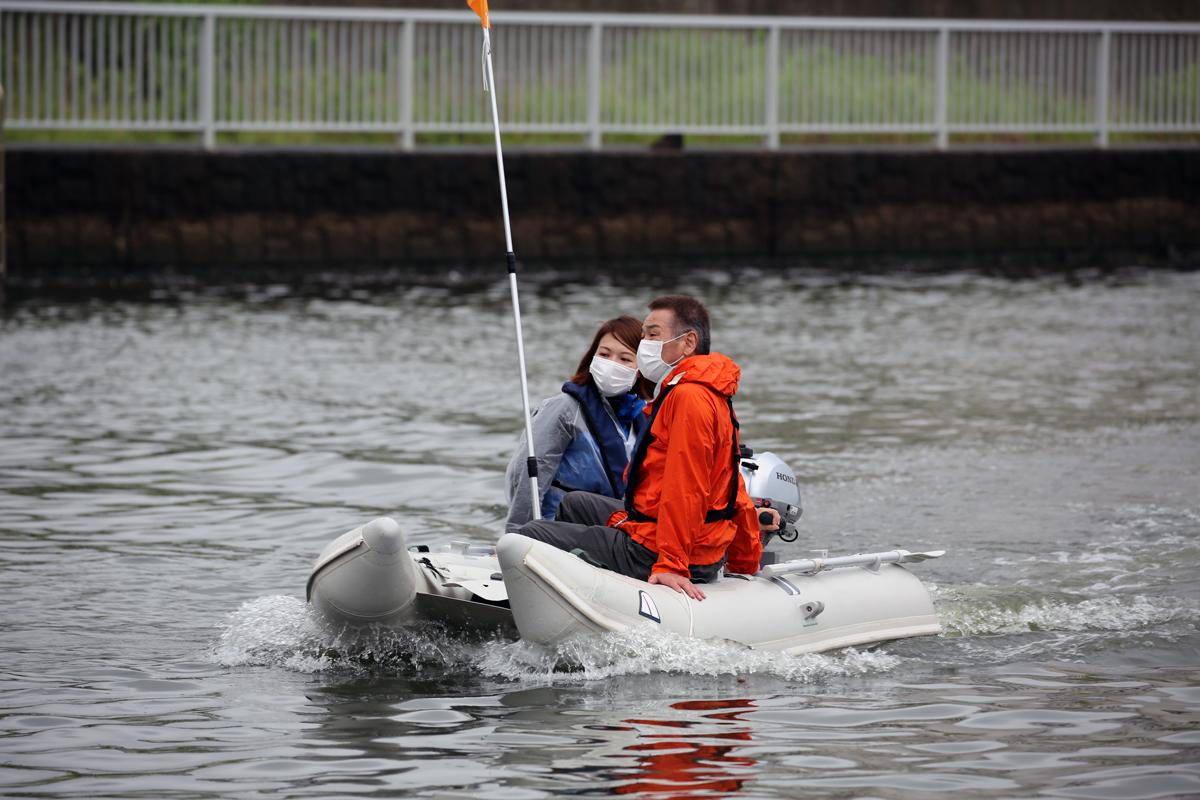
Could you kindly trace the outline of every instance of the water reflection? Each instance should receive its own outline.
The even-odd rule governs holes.
[[[494,740],[497,719],[502,717],[501,698],[461,696],[464,687],[459,681],[454,688],[438,682],[378,679],[327,686],[307,696],[314,725],[305,732],[303,760],[313,765],[314,777],[295,786],[296,795],[320,797],[386,791],[409,793],[451,788],[480,788],[519,777],[518,772],[496,762],[503,745]],[[442,697],[447,691],[460,696]]]
[[[805,487],[803,535],[782,557],[815,550],[948,549],[951,556],[922,566],[950,635],[863,652],[787,659],[713,643],[613,639],[565,655],[414,633],[394,638],[383,657],[351,664],[312,628],[301,594],[311,559],[335,535],[381,513],[397,516],[417,543],[495,539],[503,516],[503,469],[516,441],[519,415],[506,285],[411,289],[317,297],[267,291],[251,297],[193,296],[171,303],[29,304],[0,313],[0,646],[6,656],[0,690],[0,793],[23,795],[536,797],[567,794],[781,797],[795,796],[1180,797],[1197,795],[1200,610],[1200,274],[1132,273],[1116,280],[1002,282],[970,275],[877,278],[748,271],[667,276],[660,286],[579,281],[530,286],[525,319],[533,396],[554,393],[597,320],[640,311],[659,287],[699,293],[711,303],[716,346],[744,365],[739,411],[749,443],[788,459]]]
[[[699,718],[627,719],[622,722],[638,737],[622,749],[636,758],[635,768],[619,768],[613,771],[622,777],[622,782],[613,788],[613,794],[648,794],[672,798],[736,795],[756,773],[757,759],[740,754],[752,740],[750,726],[740,719],[740,713],[755,706],[751,699],[681,701],[670,704],[670,709],[687,712],[717,712],[700,714]]]
[[[756,707],[754,700],[742,698],[672,702],[670,716],[609,719],[606,713],[590,708],[578,692],[543,688],[479,696],[462,695],[463,685],[453,697],[429,684],[415,681],[381,680],[329,686],[306,696],[312,707],[305,712],[304,759],[320,767],[305,771],[296,788],[304,795],[338,790],[352,793],[382,786],[410,791],[444,788],[484,792],[518,784],[549,787],[576,785],[617,794],[649,794],[668,797],[733,796],[758,774],[758,759],[741,753],[753,742],[751,727],[739,714]],[[422,763],[439,765],[435,772],[419,768]]]

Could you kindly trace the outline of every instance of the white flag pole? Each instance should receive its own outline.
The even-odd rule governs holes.
[[[535,520],[541,518],[537,460],[534,448],[521,317],[517,281],[517,263],[513,245],[500,131],[498,107],[491,54],[490,28],[485,25],[483,29],[483,63],[485,90],[489,96],[493,125],[506,247],[506,256],[519,366],[527,450],[528,455],[526,467],[530,482],[532,516]]]

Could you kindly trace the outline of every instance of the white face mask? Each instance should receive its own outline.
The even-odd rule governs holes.
[[[595,355],[592,360],[590,367],[590,373],[600,393],[607,397],[622,395],[630,391],[636,379],[637,370],[614,361]]]
[[[655,383],[659,383],[679,361],[669,364],[662,360],[662,351],[665,344],[676,340],[687,334],[686,332],[666,341],[644,339],[640,341],[637,354],[638,371],[647,378]]]

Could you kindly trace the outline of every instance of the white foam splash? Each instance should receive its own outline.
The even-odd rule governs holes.
[[[892,670],[902,659],[885,652],[848,649],[829,654],[795,656],[754,650],[732,642],[690,639],[645,626],[619,633],[575,638],[551,649],[526,642],[473,639],[436,625],[358,629],[333,627],[299,598],[273,595],[246,602],[228,618],[211,653],[213,660],[225,666],[276,666],[304,673],[339,671],[404,674],[452,670],[479,673],[491,677],[522,682],[582,682],[629,675],[669,673],[711,676],[765,674],[797,682],[813,682],[837,676],[856,676]]]
[[[327,662],[320,651],[311,646],[321,638],[322,631],[317,620],[310,615],[307,605],[292,597],[272,596],[245,602],[237,611],[230,614],[212,654],[217,663],[227,666],[253,666],[281,664],[293,658],[301,662],[309,662],[307,671],[320,668]]]
[[[417,672],[429,668],[443,669],[448,666],[472,664],[478,642],[451,637],[439,626],[432,624],[393,629],[378,627],[357,628],[332,626],[298,597],[270,596],[248,601],[230,615],[212,652],[214,661],[226,666],[278,666],[304,673],[327,671],[392,671]]]
[[[561,682],[586,681],[659,672],[710,676],[764,674],[799,682],[812,682],[833,676],[853,676],[888,671],[901,662],[899,658],[885,652],[847,649],[830,654],[791,655],[756,650],[728,641],[695,639],[664,632],[647,626],[639,626],[622,632],[575,638],[553,647],[544,647],[523,641],[503,644],[485,651],[478,666],[486,674],[514,680]]]
[[[937,598],[938,612],[944,628],[951,635],[976,635],[1005,634],[1036,631],[1095,632],[1117,632],[1134,630],[1197,616],[1195,611],[1166,598],[1150,598],[1139,595],[1112,595],[1107,597],[1078,600],[1043,598],[1014,607],[1007,607],[1001,602]]]

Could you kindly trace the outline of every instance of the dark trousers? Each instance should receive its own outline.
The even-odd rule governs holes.
[[[651,570],[658,559],[658,554],[635,541],[622,530],[605,525],[612,513],[624,508],[622,500],[586,492],[569,492],[559,506],[555,521],[530,521],[517,530],[520,534],[545,542],[565,551],[581,550],[591,560],[610,570],[641,580],[648,580]],[[714,565],[690,565],[691,581],[699,583],[716,580],[724,559]]]

